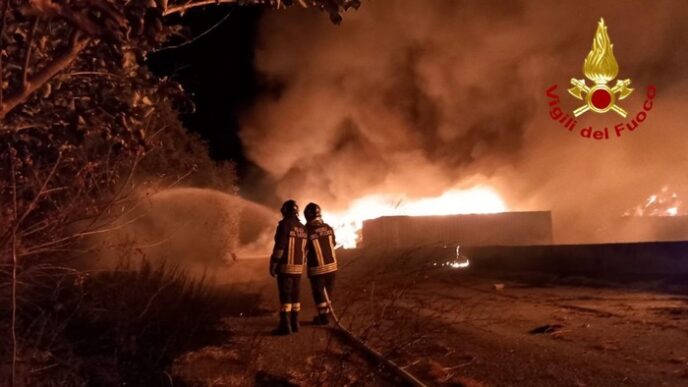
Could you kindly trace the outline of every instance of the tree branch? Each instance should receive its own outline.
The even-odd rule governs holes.
[[[237,0],[199,0],[201,1],[191,2],[182,5],[174,6],[168,8],[163,10],[163,16],[166,16],[177,13],[183,13],[190,9],[203,6],[217,4],[217,5],[225,3],[223,4],[237,3]],[[258,1],[255,3],[259,3]]]
[[[195,37],[183,43],[171,46],[163,47],[159,49],[152,51],[156,53],[163,51],[172,49],[176,49],[182,47],[192,44],[203,37],[210,33],[224,23],[232,14],[231,9],[223,18],[208,29],[202,33]]]
[[[14,226],[15,232],[18,231],[21,224],[35,208],[37,204],[39,199],[45,195],[47,191],[47,187],[50,182],[55,174],[62,160],[62,153],[60,152],[55,162],[48,175],[43,182],[40,189],[36,195],[27,207],[21,218],[15,219],[17,221]]]
[[[62,153],[60,152],[55,163],[46,178],[43,182],[38,192],[31,202],[26,208],[20,218],[15,212],[12,226],[0,239],[0,247],[5,246],[9,238],[13,237],[18,231],[21,224],[34,209],[40,198],[45,194],[47,186],[52,179],[62,159]],[[10,156],[14,158],[14,155]]]
[[[118,10],[112,5],[106,1],[102,0],[91,0],[90,2],[92,6],[100,10],[105,13],[121,27],[126,26],[127,22],[126,18],[123,13]]]
[[[26,51],[23,65],[22,74],[22,79],[21,90],[25,90],[28,86],[28,71],[31,58],[33,42],[36,30],[39,22],[39,18],[35,17],[28,35]]]
[[[0,119],[4,119],[8,112],[12,110],[20,104],[27,100],[35,91],[39,89],[61,71],[70,65],[78,55],[90,42],[90,38],[80,39],[80,32],[76,28],[71,38],[71,43],[64,53],[57,57],[52,62],[29,78],[27,83],[27,87],[4,100],[0,107]]]
[[[17,350],[16,327],[17,299],[17,268],[18,264],[17,257],[17,229],[13,225],[12,232],[12,300],[11,323],[12,358],[11,367],[11,376],[10,383],[11,387],[15,387],[16,383],[16,368]],[[16,226],[18,222],[17,187],[16,178],[15,155],[11,151],[10,156],[11,163],[12,183],[13,189],[12,193],[13,201],[13,222]]]
[[[103,26],[91,20],[87,13],[76,11],[67,5],[63,5],[50,1],[33,1],[29,7],[25,9],[24,13],[27,15],[32,15],[38,17],[53,17],[58,16],[63,18],[84,32],[91,36],[100,36],[103,34],[104,30]]]
[[[0,11],[0,108],[3,104],[3,86],[4,82],[3,69],[3,62],[2,53],[4,49],[4,43],[2,39],[4,35],[4,31],[6,22],[6,13],[8,6],[9,0],[2,0],[2,7]]]
[[[81,232],[70,235],[38,245],[34,246],[29,249],[23,251],[24,255],[33,255],[42,252],[45,248],[57,245],[66,244],[84,237],[94,235],[103,234],[122,229],[144,218],[146,214],[135,217],[121,224],[110,227]]]

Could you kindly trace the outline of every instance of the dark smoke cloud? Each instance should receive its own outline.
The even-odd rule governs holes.
[[[512,209],[553,209],[556,236],[562,241],[598,238],[605,226],[601,220],[614,218],[666,184],[688,196],[686,114],[682,110],[687,98],[688,50],[687,1],[569,1],[565,2],[443,1],[390,0],[365,2],[359,11],[347,14],[341,27],[333,26],[317,12],[301,10],[270,14],[262,23],[256,65],[265,78],[282,86],[278,92],[265,96],[243,120],[241,137],[249,157],[276,179],[278,196],[317,200],[334,209],[344,209],[350,200],[372,193],[389,193],[422,196],[437,195],[448,188],[486,182],[498,188]],[[636,91],[622,104],[633,115],[642,105],[646,85],[658,86],[657,105],[639,131],[598,144],[568,132],[549,119],[545,88],[557,82],[564,107],[572,111],[578,104],[565,92],[570,77],[583,78],[581,67],[600,17],[606,20],[620,69],[619,78],[631,78]],[[613,116],[586,114],[577,125],[611,126],[626,121]]]

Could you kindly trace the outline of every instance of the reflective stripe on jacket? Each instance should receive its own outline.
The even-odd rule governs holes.
[[[336,244],[334,230],[320,219],[316,219],[306,225],[306,230],[308,234],[307,263],[309,276],[315,276],[337,271],[337,263],[335,249]]]
[[[307,234],[305,229],[297,217],[293,216],[284,219],[279,222],[275,235],[275,244],[274,251],[282,251],[279,256],[273,256],[272,260],[277,260],[279,273],[283,274],[300,275],[302,274],[305,261],[305,253],[307,242]]]

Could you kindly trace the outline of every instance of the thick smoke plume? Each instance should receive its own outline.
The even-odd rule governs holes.
[[[613,223],[608,223],[666,184],[687,199],[688,138],[684,110],[688,97],[687,29],[688,3],[675,1],[588,1],[542,2],[389,0],[365,2],[358,11],[347,13],[341,26],[333,26],[316,12],[302,10],[271,14],[263,20],[256,60],[258,69],[274,88],[244,117],[241,135],[249,157],[276,179],[278,196],[318,201],[332,210],[344,209],[352,199],[374,193],[392,193],[419,197],[439,195],[448,188],[485,184],[495,187],[513,210],[552,209],[557,242],[611,238]],[[545,90],[555,83],[563,105],[569,112],[581,104],[566,93],[570,77],[583,78],[582,70],[599,18],[604,16],[620,67],[619,78],[631,78],[635,92],[622,103],[632,116],[641,109],[647,85],[657,86],[655,105],[644,124],[634,132],[605,141],[586,140],[551,121]],[[600,129],[627,121],[612,113],[601,115],[589,113],[579,118],[578,128],[590,125]]]

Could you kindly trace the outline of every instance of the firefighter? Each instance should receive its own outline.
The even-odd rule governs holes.
[[[318,314],[313,318],[313,323],[317,325],[325,325],[329,324],[329,314],[330,312],[324,290],[330,298],[333,294],[335,275],[337,268],[337,263],[335,251],[335,234],[333,229],[328,224],[324,223],[321,217],[321,207],[315,203],[309,203],[304,210],[304,215],[306,219],[306,229],[308,236],[307,261],[308,275],[310,279],[312,291]]]
[[[275,235],[275,244],[271,258],[269,271],[271,276],[276,277],[277,281],[280,301],[280,319],[278,327],[271,333],[274,335],[285,335],[299,331],[299,319],[300,303],[299,299],[301,275],[305,264],[305,252],[307,235],[304,227],[298,218],[299,207],[294,200],[288,200],[282,205],[281,210],[283,218],[278,224]]]

